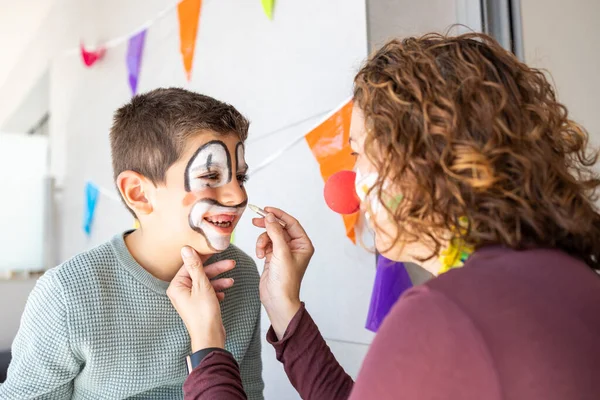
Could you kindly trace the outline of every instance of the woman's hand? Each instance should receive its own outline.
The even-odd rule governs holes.
[[[298,221],[279,209],[268,207],[264,209],[269,213],[266,218],[253,218],[253,225],[267,229],[257,240],[256,251],[257,257],[266,261],[260,284],[260,294],[261,300],[268,314],[277,337],[281,340],[291,320],[300,308],[300,289],[302,280],[314,251],[311,241]],[[276,217],[286,223],[285,229],[277,222]]]
[[[214,280],[210,279],[234,268],[236,263],[232,260],[225,260],[204,267],[197,252],[190,247],[184,247],[181,252],[184,264],[171,282],[166,293],[185,324],[191,339],[192,352],[212,347],[225,348],[225,332],[222,321],[219,303],[225,297],[221,291],[234,285],[233,279],[226,278]]]

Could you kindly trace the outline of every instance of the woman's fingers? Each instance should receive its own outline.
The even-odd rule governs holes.
[[[184,266],[187,270],[191,278],[192,282],[192,288],[196,288],[200,290],[209,290],[212,286],[209,279],[206,275],[202,262],[197,252],[193,248],[186,246],[182,248],[181,254],[184,264]]]
[[[215,292],[218,292],[229,288],[233,286],[235,281],[231,278],[222,278],[220,279],[212,280],[211,283]]]
[[[257,238],[256,247],[256,256],[260,259],[264,258],[266,253],[267,248],[271,242],[271,241],[267,233],[268,232],[264,232]]]
[[[287,224],[284,230],[288,233],[291,239],[297,239],[307,237],[307,235],[304,229],[301,225],[295,218],[281,210],[277,208],[271,207],[266,207],[265,210],[266,211],[273,214],[277,218],[281,220]]]
[[[277,254],[282,254],[290,252],[288,240],[284,234],[285,230],[278,222],[274,214],[270,213],[266,217],[266,227],[268,235],[271,241],[273,247],[273,251],[277,251]]]
[[[221,274],[231,270],[235,268],[236,262],[233,260],[225,260],[217,262],[208,265],[204,267],[204,271],[206,275],[210,280],[217,276]]]

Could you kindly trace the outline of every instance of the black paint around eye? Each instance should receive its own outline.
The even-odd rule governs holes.
[[[240,151],[240,147],[243,151],[243,152],[245,156],[245,148],[243,143],[241,142],[239,142],[236,146],[236,167],[238,171],[240,168],[240,162],[243,161],[244,163],[244,167],[247,167],[247,165],[244,159],[240,160],[239,157]]]
[[[207,147],[215,144],[220,146],[224,149],[227,159],[227,175],[228,173],[227,183],[231,182],[232,176],[232,171],[231,156],[225,143],[219,140],[214,140],[208,142],[200,147],[193,155],[188,162],[185,170],[184,183],[184,187],[187,192],[191,191],[190,182],[189,171],[193,162],[201,151]],[[212,163],[212,154],[207,155],[207,167]]]

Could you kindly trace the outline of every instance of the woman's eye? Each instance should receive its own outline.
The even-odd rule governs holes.
[[[351,156],[356,157],[357,157],[360,155],[356,152],[351,152]]]

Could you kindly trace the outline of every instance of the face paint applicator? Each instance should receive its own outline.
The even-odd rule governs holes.
[[[254,205],[250,204],[248,204],[248,207],[257,214],[264,218],[265,218],[268,213],[262,209]],[[276,217],[277,222],[284,228],[287,226],[285,222],[277,218]]]

